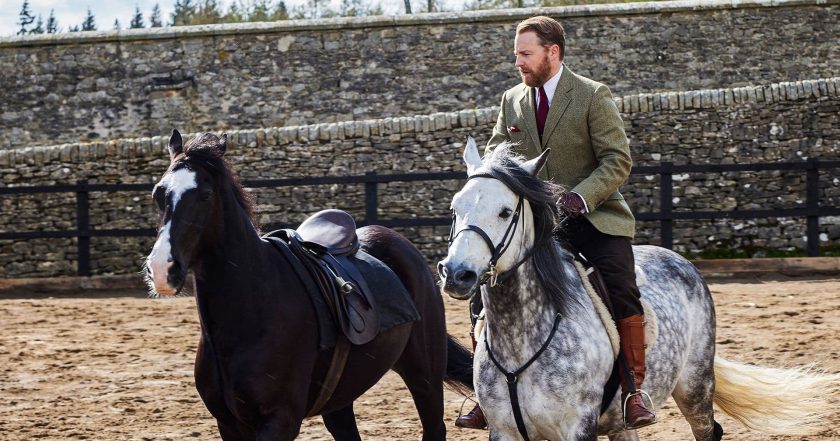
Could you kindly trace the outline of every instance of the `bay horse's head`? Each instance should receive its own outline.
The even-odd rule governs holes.
[[[539,178],[538,174],[548,157],[549,149],[532,160],[526,161],[511,150],[511,145],[504,142],[482,160],[474,140],[470,137],[463,155],[467,168],[468,180],[464,187],[454,196],[451,205],[453,220],[447,257],[437,265],[443,289],[451,297],[463,300],[472,296],[481,284],[487,283],[494,284],[498,276],[517,267],[529,257],[534,243],[550,238],[558,213],[555,202],[560,188]]]
[[[146,261],[149,286],[153,294],[174,295],[183,287],[188,270],[193,266],[201,253],[216,243],[222,233],[225,197],[232,197],[240,202],[246,213],[251,214],[249,199],[243,193],[237,179],[230,170],[224,158],[227,145],[227,135],[218,136],[208,133],[199,134],[184,147],[181,134],[174,129],[169,142],[170,167],[154,188],[152,195],[160,213],[157,239]]]

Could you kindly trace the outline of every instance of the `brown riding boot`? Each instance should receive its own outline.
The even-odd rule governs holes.
[[[622,402],[625,426],[628,429],[637,429],[655,423],[656,417],[653,411],[648,407],[653,405],[648,395],[641,388],[646,373],[645,358],[645,323],[643,315],[635,315],[616,321],[620,339],[620,346],[629,367],[633,389],[626,377],[625,369],[619,368],[622,390]]]
[[[464,415],[460,416],[456,419],[455,424],[458,427],[472,429],[485,429],[487,425],[483,412],[478,404],[471,410],[471,411]]]
[[[487,426],[486,420],[479,404],[478,404],[468,413],[460,416],[456,419],[455,424],[457,427],[480,430],[486,428]],[[470,333],[471,340],[474,353],[477,345],[474,333],[474,326]]]

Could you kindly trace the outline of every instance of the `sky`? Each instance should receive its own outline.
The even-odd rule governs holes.
[[[30,10],[35,16],[42,15],[45,25],[51,9],[54,10],[60,29],[66,32],[69,26],[80,25],[85,17],[88,7],[93,12],[98,31],[112,29],[115,19],[119,20],[122,28],[127,28],[134,14],[135,6],[139,7],[143,15],[147,28],[152,9],[156,3],[160,4],[164,25],[168,22],[175,0],[131,0],[127,1],[109,0],[75,0],[71,1],[49,0],[29,0]],[[23,0],[0,0],[0,37],[15,35],[19,29],[18,22]],[[404,12],[404,0],[371,0],[380,2],[386,14],[397,14]],[[461,1],[453,0],[445,0],[446,9],[451,10],[457,8]],[[306,2],[304,0],[286,0],[286,4],[289,9]],[[425,1],[412,0],[412,6],[416,11],[424,7]],[[220,0],[225,11],[232,0]],[[336,4],[340,0],[331,0]]]

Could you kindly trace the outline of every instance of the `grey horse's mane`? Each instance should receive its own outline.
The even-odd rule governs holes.
[[[549,300],[561,314],[567,314],[571,297],[568,276],[564,270],[574,257],[554,239],[554,233],[559,229],[563,216],[558,207],[556,201],[564,190],[558,185],[527,173],[521,166],[525,159],[514,151],[512,144],[505,142],[500,144],[490,153],[485,155],[481,169],[503,183],[516,194],[524,197],[529,203],[534,217],[534,238],[532,260],[537,279]]]

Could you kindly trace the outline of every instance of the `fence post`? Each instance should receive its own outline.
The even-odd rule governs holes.
[[[365,172],[365,176],[371,180],[365,182],[365,225],[372,225],[377,222],[378,202],[378,183],[373,180],[377,175],[376,171]]]
[[[672,178],[673,162],[662,162],[660,174],[660,211],[661,217],[660,221],[661,239],[660,245],[668,250],[673,249],[672,211],[673,207],[673,183]]]
[[[90,276],[90,236],[89,213],[89,193],[87,187],[88,182],[84,179],[76,182],[76,196],[77,214],[76,218],[77,228],[77,255],[78,259],[77,274],[80,276]]]
[[[808,213],[806,220],[806,247],[807,255],[811,257],[815,257],[819,255],[819,218],[818,214],[819,210],[819,168],[818,159],[814,158],[809,158],[806,170],[806,205]]]

